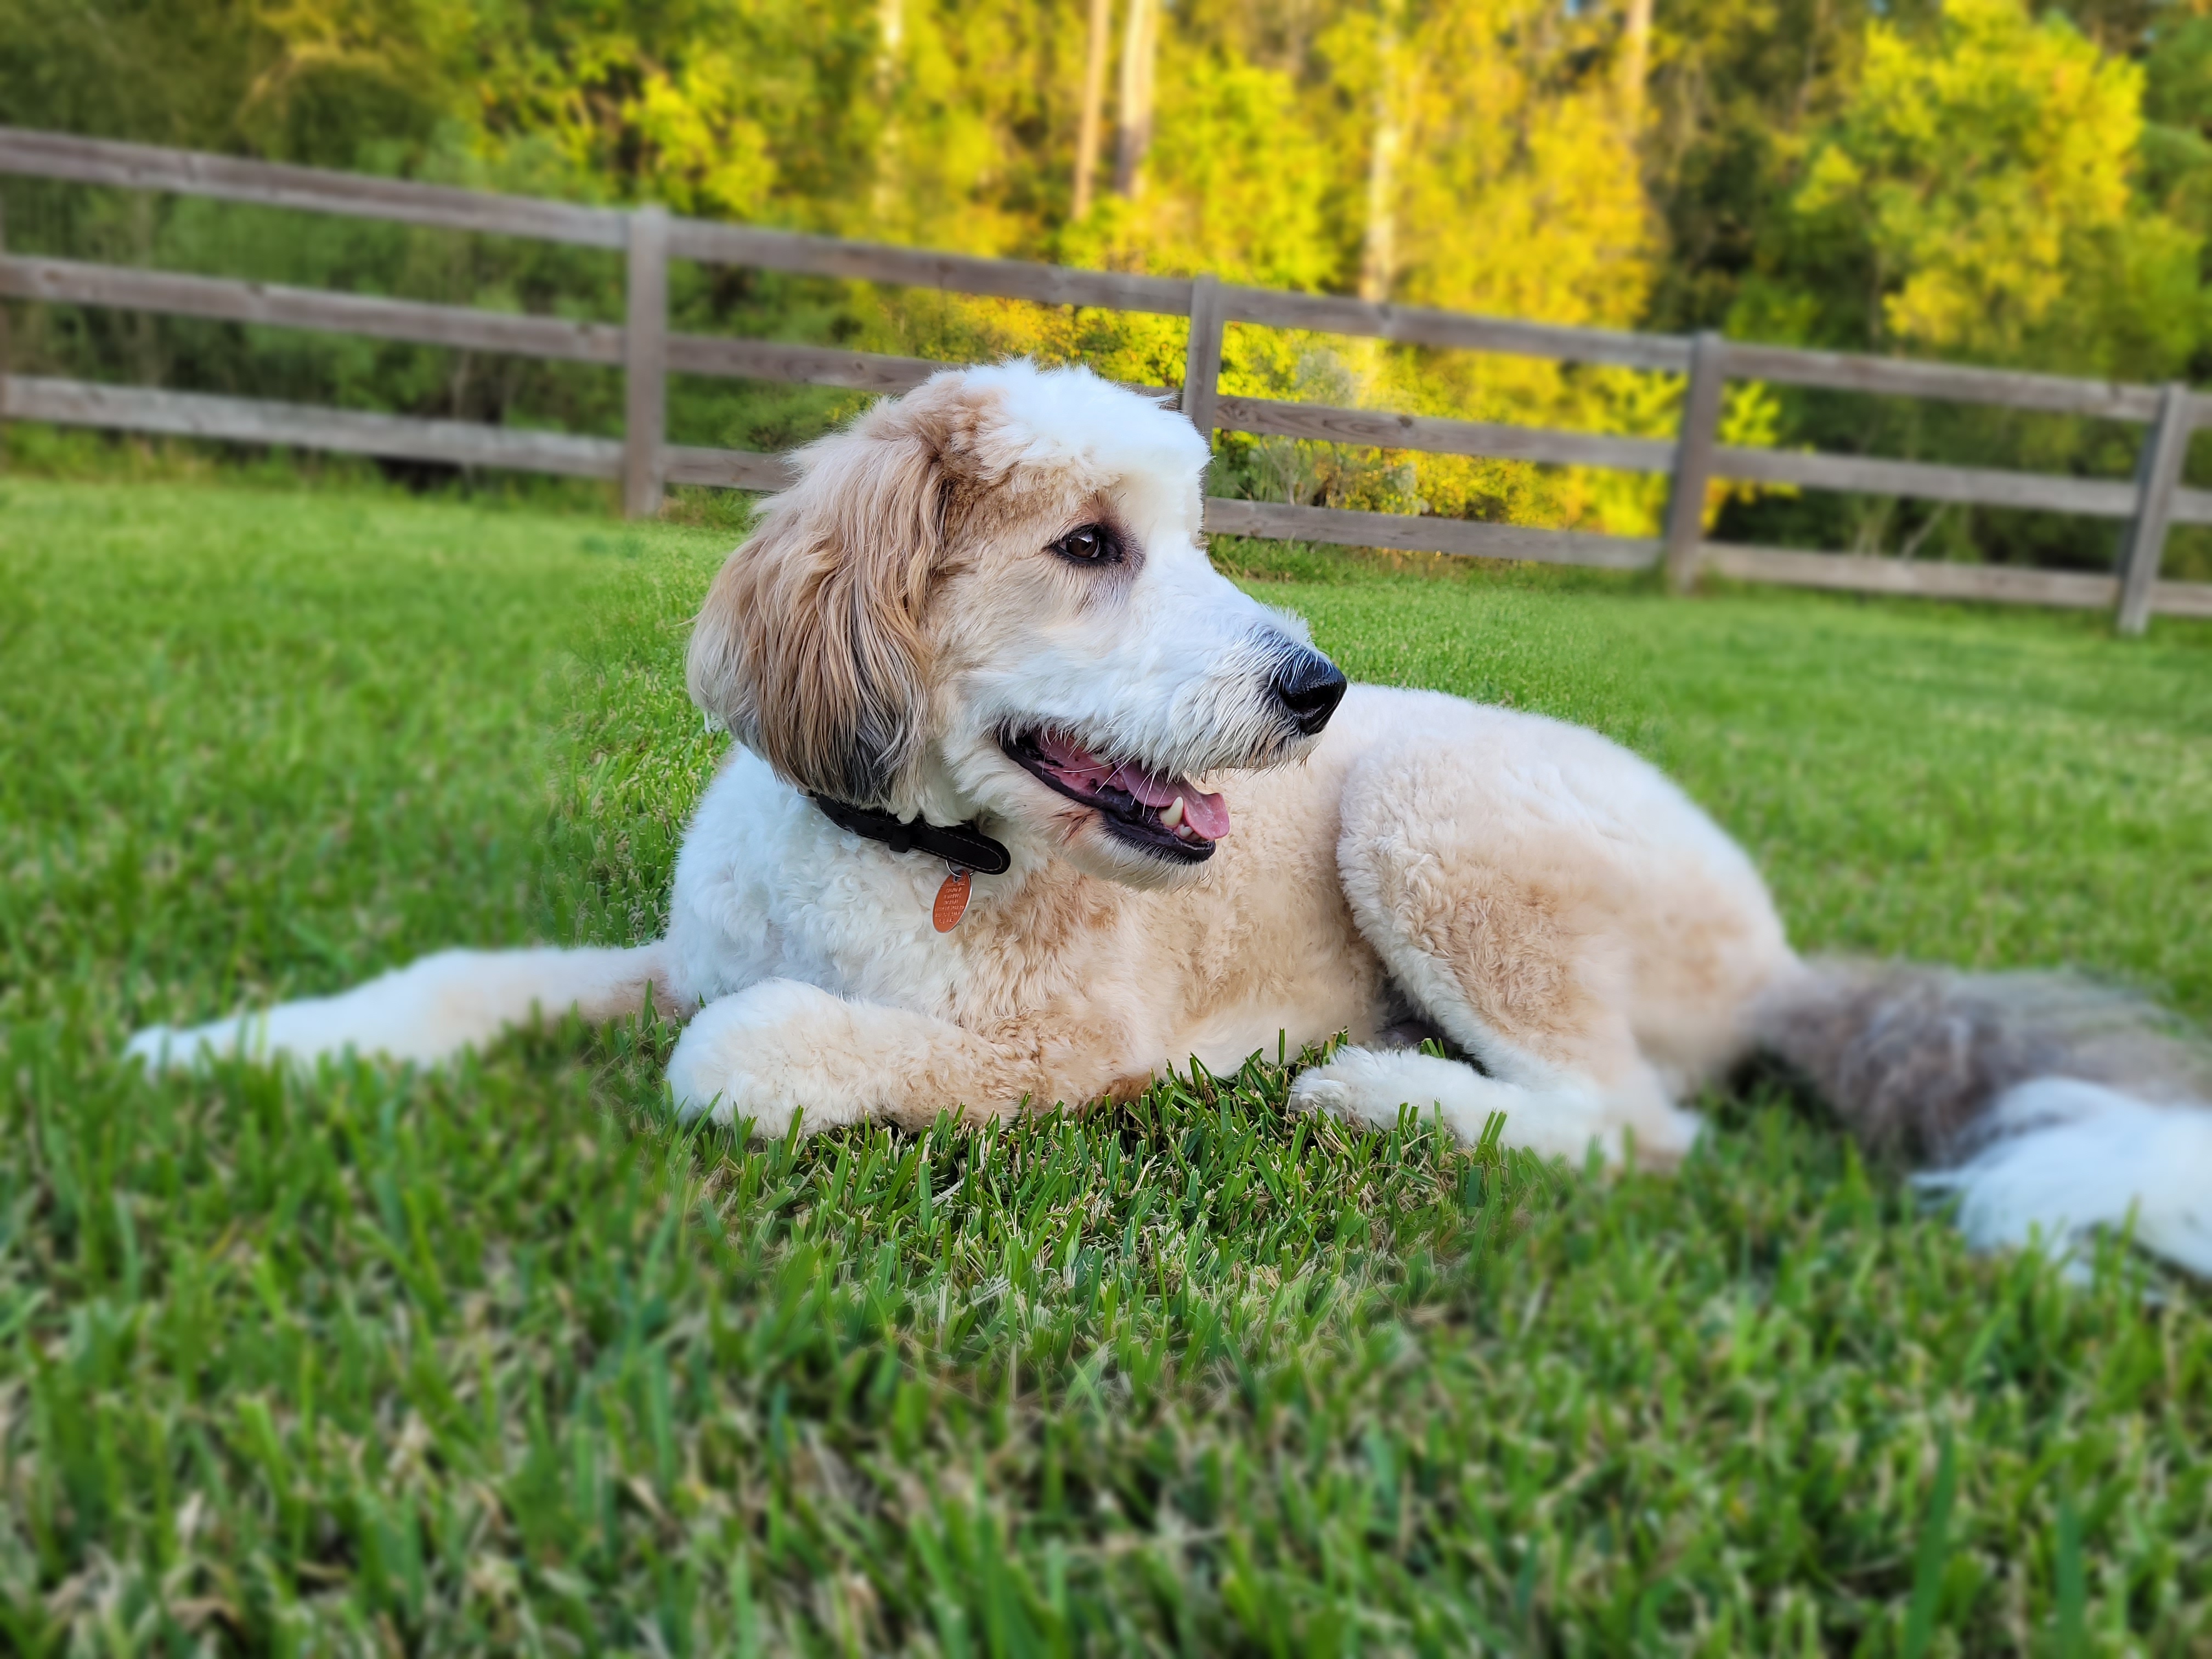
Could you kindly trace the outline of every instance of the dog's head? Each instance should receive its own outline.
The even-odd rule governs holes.
[[[1314,743],[1345,690],[1344,677],[1308,643],[1301,623],[1250,599],[1212,569],[1198,539],[1206,445],[1184,418],[1079,368],[1044,371],[1020,363],[942,374],[799,453],[800,482],[768,503],[763,523],[720,571],[697,621],[687,662],[693,700],[803,791],[943,823],[982,816],[1000,837],[1057,852],[1091,873],[1152,886],[1194,870],[1231,826],[1227,803],[1195,781],[1217,771],[1262,767],[1298,757]]]

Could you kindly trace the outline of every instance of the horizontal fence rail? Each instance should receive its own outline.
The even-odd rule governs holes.
[[[623,447],[620,441],[493,425],[483,422],[403,416],[302,404],[26,376],[9,376],[2,413],[7,417],[231,441],[320,449],[388,459],[598,477],[619,477]]]
[[[0,172],[622,251],[626,258],[626,318],[618,325],[0,252],[0,300],[95,306],[602,366],[623,372],[626,420],[621,439],[12,374],[0,360],[0,417],[617,480],[630,513],[655,512],[669,483],[773,491],[793,477],[784,456],[665,443],[665,379],[670,373],[897,393],[952,364],[817,345],[669,332],[666,268],[671,258],[1068,306],[1189,318],[1185,374],[1181,388],[1139,388],[1180,407],[1201,428],[1368,447],[1665,474],[1671,484],[1664,533],[1653,538],[1211,496],[1205,526],[1219,533],[1626,569],[1662,565],[1682,588],[1705,572],[1745,580],[1871,592],[2114,610],[2122,632],[2141,632],[2150,613],[2212,617],[2212,586],[2159,580],[2168,526],[2212,523],[2212,493],[2179,483],[2190,434],[2212,417],[2212,398],[2193,391],[1682,337],[1530,323],[1346,298],[968,256],[481,191],[0,127]],[[1682,423],[1673,439],[1609,434],[1252,398],[1218,392],[1224,332],[1231,324],[1687,375]],[[1723,387],[1730,380],[1990,405],[2140,424],[2146,431],[2134,479],[2100,479],[1850,454],[1722,446],[1717,440]],[[1711,483],[1764,484],[2083,515],[2121,521],[2118,567],[2109,574],[1939,563],[1715,544],[1702,529]]]
[[[0,296],[21,300],[96,305],[226,321],[357,334],[413,343],[611,365],[623,362],[623,330],[619,326],[335,292],[57,259],[15,257],[0,259]]]

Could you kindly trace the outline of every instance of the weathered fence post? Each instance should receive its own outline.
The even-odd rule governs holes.
[[[667,214],[660,206],[646,206],[629,215],[627,251],[624,357],[626,392],[623,467],[623,502],[626,517],[649,517],[658,514],[663,503],[667,330]]]
[[[1703,520],[1708,482],[1717,445],[1725,370],[1726,343],[1720,334],[1707,330],[1693,337],[1665,526],[1664,560],[1668,584],[1676,593],[1690,592],[1696,585],[1703,535]]]
[[[1210,273],[1193,278],[1190,299],[1190,320],[1185,371],[1179,406],[1203,437],[1211,441],[1213,430],[1224,332],[1224,310],[1218,278]]]
[[[4,299],[0,299],[0,471],[6,471],[9,374],[12,359],[9,313]],[[0,261],[6,258],[6,242],[4,200],[0,200]]]
[[[2176,382],[2162,387],[2156,415],[2145,435],[2136,469],[2137,499],[2135,514],[2123,533],[2120,556],[2120,585],[2116,618],[2117,631],[2124,635],[2141,635],[2147,627],[2170,520],[2173,496],[2179,482],[2195,422],[2194,400],[2186,385]]]

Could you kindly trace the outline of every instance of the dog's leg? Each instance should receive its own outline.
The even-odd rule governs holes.
[[[592,1024],[640,1011],[649,994],[664,1013],[679,1013],[669,1000],[660,943],[632,948],[532,949],[501,951],[457,950],[437,953],[332,997],[303,1000],[181,1030],[159,1026],[138,1033],[126,1050],[155,1070],[189,1067],[211,1056],[310,1061],[350,1049],[404,1061],[434,1064],[537,1017],[556,1018],[572,1010]]]
[[[1677,1109],[1667,1097],[1656,1073],[1638,1060],[1606,1073],[1556,1066],[1531,1055],[1514,1054],[1515,1078],[1486,1074],[1468,1063],[1409,1052],[1347,1048],[1297,1078],[1290,1094],[1293,1109],[1320,1111],[1382,1128],[1395,1125],[1401,1106],[1410,1105],[1425,1118],[1434,1109],[1457,1138],[1470,1145],[1479,1139],[1492,1113],[1505,1115],[1502,1144],[1578,1160],[1594,1144],[1608,1162],[1620,1161],[1633,1141],[1637,1160],[1643,1167],[1672,1168],[1686,1154],[1701,1126],[1697,1115]],[[1507,1050],[1493,1041],[1492,1056]]]
[[[1434,1115],[1464,1145],[1477,1142],[1492,1114],[1504,1114],[1504,1143],[1551,1156],[1582,1158],[1595,1142],[1609,1159],[1620,1157],[1625,1143],[1619,1115],[1601,1095],[1566,1079],[1550,1088],[1532,1088],[1483,1075],[1469,1064],[1410,1050],[1378,1050],[1346,1047],[1325,1064],[1302,1073],[1292,1086],[1291,1103],[1295,1109],[1320,1111],[1383,1130],[1396,1126],[1402,1107],[1411,1106],[1424,1121]],[[1638,1158],[1674,1162],[1688,1146],[1686,1134],[1677,1145],[1648,1150],[1638,1139]]]
[[[1292,1104],[1383,1127],[1395,1123],[1401,1104],[1440,1110],[1447,1126],[1469,1145],[1479,1137],[1491,1112],[1505,1113],[1504,1144],[1579,1159],[1594,1143],[1608,1161],[1620,1160],[1632,1138],[1638,1163],[1645,1167],[1671,1168],[1687,1152],[1701,1126],[1696,1115],[1676,1108],[1659,1073],[1640,1052],[1624,1018],[1600,996],[1559,994],[1554,1022],[1535,1033],[1508,1024],[1482,994],[1498,989],[1479,970],[1480,965],[1418,951],[1392,926],[1370,933],[1397,983],[1481,1066],[1418,1054],[1343,1048],[1328,1063],[1302,1074],[1292,1087]],[[1561,977],[1571,981],[1582,964],[1559,964]]]
[[[1479,779],[1452,757],[1414,745],[1370,758],[1382,763],[1348,781],[1338,854],[1339,872],[1358,927],[1382,959],[1395,986],[1481,1067],[1419,1056],[1348,1051],[1297,1080],[1294,1102],[1372,1123],[1395,1122],[1401,1104],[1439,1108],[1454,1131],[1472,1141],[1492,1111],[1505,1112],[1507,1143],[1578,1158],[1594,1141],[1608,1158],[1620,1158],[1632,1137],[1640,1162],[1666,1166],[1680,1160],[1697,1135],[1698,1118],[1676,1108],[1665,1081],[1639,1047],[1628,1021],[1625,943],[1602,896],[1602,849],[1583,848],[1577,827],[1516,798],[1511,785]]]
[[[720,1124],[750,1120],[761,1135],[781,1135],[796,1117],[803,1133],[880,1118],[914,1128],[927,1127],[941,1110],[958,1109],[971,1118],[1007,1115],[1047,1089],[1036,1057],[992,1042],[951,1022],[888,1006],[851,1003],[805,982],[772,979],[710,1003],[692,1020],[672,1057],[667,1073],[679,1113],[688,1119],[706,1114]]]

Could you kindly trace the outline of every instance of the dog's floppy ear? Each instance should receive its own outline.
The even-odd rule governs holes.
[[[687,682],[692,700],[799,789],[860,805],[891,805],[921,748],[926,697],[921,626],[923,604],[944,544],[944,474],[939,448],[891,405],[880,406],[848,431],[819,442],[801,456],[805,477],[769,504],[764,523],[722,566],[696,618],[687,655]]]

